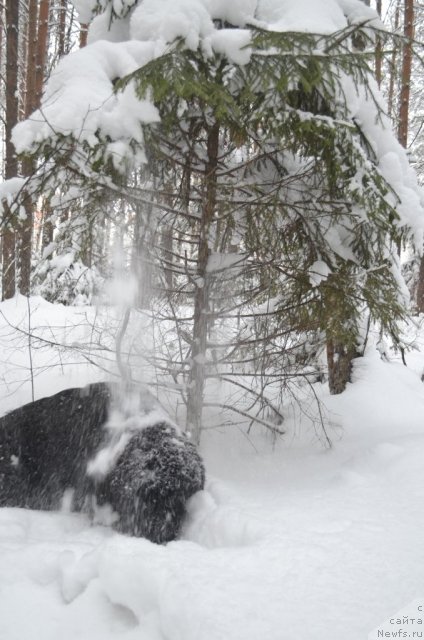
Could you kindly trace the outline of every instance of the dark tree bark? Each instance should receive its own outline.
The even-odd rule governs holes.
[[[393,41],[392,50],[390,65],[390,75],[389,79],[388,100],[388,114],[390,118],[393,118],[394,109],[395,101],[395,87],[397,79],[397,71],[398,49],[397,41]],[[395,33],[398,30],[400,18],[400,6],[398,1],[396,6],[395,13],[395,18],[394,29]]]
[[[41,103],[42,90],[43,86],[46,61],[47,51],[48,34],[49,18],[50,0],[40,0],[38,22],[37,48],[36,55],[35,84],[35,107],[38,108]]]
[[[361,355],[356,345],[359,340],[355,323],[351,321],[354,312],[350,306],[345,306],[340,298],[339,283],[330,274],[322,290],[323,296],[322,300],[323,310],[325,315],[321,325],[325,327],[326,335],[326,350],[328,374],[328,382],[330,393],[334,395],[342,393],[346,387],[347,383],[351,381],[352,362],[354,358]],[[341,271],[338,275],[343,278],[348,277],[349,267],[345,272]]]
[[[26,71],[27,90],[25,104],[25,117],[28,118],[40,106],[42,93],[47,53],[49,17],[50,0],[29,0],[28,9],[29,13],[28,22],[28,49]],[[23,203],[26,215],[25,219],[21,222],[19,232],[19,285],[21,294],[29,296],[30,292],[30,284],[33,228],[34,206],[31,193],[27,191],[23,195]],[[22,172],[24,177],[30,177],[35,171],[34,161],[30,158],[25,158],[22,163]]]
[[[378,35],[376,42],[375,65],[375,73],[377,82],[379,87],[380,87],[382,79],[382,57],[383,55],[381,38]],[[377,0],[376,4],[376,8],[378,13],[381,19],[382,11],[382,0]]]
[[[329,389],[331,394],[340,394],[345,390],[347,383],[351,381],[352,361],[358,355],[356,351],[353,347],[348,347],[328,337],[327,340],[327,356]]]
[[[54,229],[52,221],[52,211],[48,200],[43,200],[42,223],[42,228],[41,243],[42,251],[48,247],[53,241],[53,235]]]
[[[410,92],[412,61],[412,42],[414,35],[414,4],[413,0],[404,0],[404,36],[405,38],[403,46],[402,61],[401,86],[400,95],[399,120],[398,135],[399,142],[406,148],[408,143],[408,126],[409,114]]]
[[[27,49],[26,74],[25,113],[25,118],[28,118],[34,110],[35,106],[35,73],[36,65],[37,43],[38,2],[38,0],[29,0],[28,6]]]
[[[3,2],[0,2],[0,69],[2,69],[3,65],[3,56],[4,38],[5,24],[4,7]]]
[[[67,1],[68,0],[60,0],[59,14],[58,35],[58,56],[61,57],[65,54],[66,30]]]
[[[417,309],[419,313],[424,313],[424,258],[421,258],[420,263],[419,274],[418,278],[417,291],[416,295]]]
[[[173,290],[174,286],[174,279],[172,267],[173,255],[173,228],[169,225],[164,225],[161,232],[160,240],[161,244],[162,254],[164,258],[164,271],[165,285],[168,290]]]
[[[25,75],[26,79],[26,84],[24,117],[28,119],[38,105],[37,100],[36,75],[38,42],[38,0],[29,0],[28,9],[27,38],[27,54]],[[19,231],[19,287],[21,294],[29,296],[30,290],[33,216],[33,202],[30,194],[28,191],[23,194],[23,204],[26,216],[24,220],[21,221]],[[24,177],[30,177],[34,171],[34,161],[30,158],[25,158],[22,162],[22,173]]]
[[[88,25],[86,24],[81,24],[80,27],[80,40],[79,44],[81,48],[85,47],[87,43],[87,39]]]
[[[15,0],[6,0],[6,88],[5,145],[5,179],[14,178],[18,172],[18,164],[15,149],[11,140],[11,133],[18,120],[19,103],[18,98],[18,57],[19,35],[19,3]],[[11,211],[6,209],[3,222],[2,267],[2,299],[12,298],[15,294],[16,263],[15,246],[15,221]]]

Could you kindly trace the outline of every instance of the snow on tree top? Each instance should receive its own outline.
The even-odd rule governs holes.
[[[114,81],[127,75],[164,53],[167,46],[178,38],[183,38],[187,47],[193,49],[201,48],[207,58],[214,53],[222,54],[233,63],[243,65],[249,62],[251,51],[248,47],[250,39],[250,31],[222,26],[243,27],[249,25],[271,30],[283,31],[292,30],[331,33],[347,26],[351,21],[376,19],[376,13],[359,0],[249,0],[147,0],[138,3],[132,0],[73,0],[82,22],[91,21],[88,39],[90,46],[63,58],[51,75],[43,96],[42,111],[35,112],[32,117],[15,128],[13,140],[18,153],[30,150],[54,135],[65,136],[70,135],[93,146],[97,143],[96,132],[101,131],[110,141],[109,155],[117,168],[132,156],[125,144],[132,138],[142,145],[141,124],[156,122],[158,117],[154,106],[147,101],[138,102],[131,86],[118,93],[114,93]],[[145,161],[140,152],[137,158],[138,162]]]
[[[377,14],[360,0],[198,0],[73,0],[82,20],[91,20],[87,47],[63,58],[53,72],[46,86],[41,109],[14,128],[13,141],[18,152],[41,150],[44,144],[70,137],[94,150],[102,146],[103,157],[109,158],[117,171],[123,173],[146,162],[143,127],[159,122],[159,114],[148,91],[141,100],[132,80],[127,81],[116,91],[116,81],[129,76],[140,68],[170,51],[170,45],[179,39],[186,48],[197,51],[207,59],[215,54],[227,59],[230,64],[244,66],[250,63],[254,47],[250,46],[255,29],[273,32],[321,33],[325,37],[352,25],[367,23],[381,27]],[[416,243],[420,244],[423,224],[422,205],[423,198],[405,152],[394,136],[389,119],[384,116],[384,105],[377,86],[370,77],[369,87],[358,86],[357,79],[341,73],[339,86],[344,95],[339,98],[347,107],[348,119],[360,127],[372,149],[381,174],[393,188],[393,203],[400,217],[399,223],[415,229]],[[86,161],[82,158],[80,170],[85,171]],[[371,87],[374,102],[368,98]],[[323,47],[317,54],[325,55]]]
[[[330,33],[343,28],[348,23],[358,23],[378,19],[376,12],[359,0],[230,0],[151,0],[141,2],[134,0],[72,0],[83,23],[100,20],[106,29],[103,37],[112,32],[111,25],[114,18],[124,18],[130,16],[132,38],[143,38],[147,32],[153,39],[160,31],[162,36],[169,37],[169,41],[178,36],[186,37],[188,31],[199,36],[203,32],[209,34],[213,28],[212,21],[218,20],[240,28],[249,25],[283,31],[308,31],[316,33]],[[107,17],[107,21],[100,17]]]

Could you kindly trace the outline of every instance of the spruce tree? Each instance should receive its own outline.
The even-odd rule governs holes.
[[[30,152],[45,158],[42,187],[56,188],[58,176],[94,202],[105,191],[152,210],[149,259],[155,263],[154,283],[164,319],[175,318],[179,345],[163,365],[177,383],[184,382],[188,426],[199,440],[206,382],[209,377],[225,378],[244,373],[247,361],[253,374],[280,371],[285,380],[322,347],[326,347],[330,392],[341,393],[349,379],[352,359],[360,352],[364,313],[399,342],[399,321],[405,317],[405,305],[396,249],[401,235],[409,232],[400,199],[381,167],[378,146],[370,134],[386,136],[397,153],[396,141],[385,128],[384,116],[371,76],[373,53],[368,47],[373,34],[368,24],[353,24],[331,34],[278,31],[252,24],[241,28],[215,16],[213,37],[191,41],[179,36],[161,50],[146,47],[145,62],[130,73],[108,78],[115,98],[136,96],[140,105],[139,123],[123,141],[100,126],[85,136],[83,128],[58,133],[44,110],[48,126],[32,127]],[[137,2],[111,3],[92,3],[94,13],[108,18],[110,29],[137,9]],[[278,412],[253,383],[232,382],[246,388],[265,413]],[[350,102],[365,104],[372,115],[371,122],[362,123]],[[167,242],[163,242],[163,229],[168,229]],[[134,99],[129,116],[134,118]]]

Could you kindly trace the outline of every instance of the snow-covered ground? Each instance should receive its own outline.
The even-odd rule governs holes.
[[[306,419],[286,424],[286,439],[275,443],[264,433],[245,434],[237,428],[210,429],[204,433],[202,447],[208,474],[207,489],[192,499],[182,540],[160,547],[145,540],[128,538],[101,526],[93,526],[81,515],[0,508],[0,640],[362,640],[380,623],[417,598],[424,601],[424,487],[423,476],[424,450],[424,332],[417,331],[418,350],[407,355],[407,368],[395,359],[384,362],[374,348],[355,363],[354,382],[342,396],[330,397],[321,389],[333,449],[325,449]],[[2,413],[31,399],[31,365],[35,398],[105,376],[82,356],[92,334],[88,320],[93,311],[49,305],[40,299],[32,300],[31,326],[46,342],[27,341],[27,302],[20,298],[0,304],[0,396]],[[65,339],[78,350],[54,349],[49,343]],[[93,360],[102,355],[93,348]]]

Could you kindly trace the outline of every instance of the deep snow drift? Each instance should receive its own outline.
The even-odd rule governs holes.
[[[412,601],[424,597],[424,548],[422,544],[424,487],[422,477],[424,454],[424,356],[420,349],[407,355],[408,368],[394,359],[386,363],[371,346],[367,356],[355,362],[355,381],[342,396],[330,398],[324,388],[320,388],[334,448],[325,450],[305,418],[287,422],[285,439],[274,444],[268,435],[228,427],[205,431],[202,446],[209,478],[206,490],[193,498],[182,540],[163,546],[122,536],[103,526],[91,526],[83,516],[63,512],[57,514],[0,508],[0,639],[5,640],[212,640],[362,640],[374,628]],[[73,345],[77,352],[33,341],[31,350],[35,398],[75,384],[105,376],[77,354],[88,335],[91,309],[66,308],[32,299],[31,325],[34,333]],[[19,298],[0,305],[0,392],[2,412],[31,399],[26,301]],[[423,349],[424,331],[408,330],[417,347]]]

